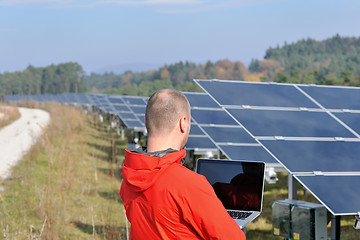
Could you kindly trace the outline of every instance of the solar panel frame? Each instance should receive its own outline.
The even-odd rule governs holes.
[[[209,95],[205,93],[189,92],[183,92],[183,93],[187,98],[190,104],[191,108],[195,109],[198,108],[220,108],[220,107]]]
[[[141,106],[146,105],[146,100],[145,102],[144,97],[136,96],[132,96],[122,95],[122,98],[126,104],[131,105],[139,105]]]
[[[187,150],[200,150],[198,149],[204,150],[208,150],[210,151],[217,150],[217,148],[216,146],[206,135],[202,136],[191,136],[189,135],[185,148]]]
[[[216,79],[208,80],[193,79],[196,83],[218,102],[220,106],[237,106],[241,105],[248,106],[276,107],[297,108],[313,108],[317,109],[320,107],[296,89],[295,85],[287,84],[265,83],[225,80],[220,80]],[[238,89],[241,84],[244,89]],[[220,93],[227,93],[221,96]],[[275,94],[272,92],[279,91]],[[225,86],[226,84],[231,86]]]
[[[358,136],[360,137],[360,113],[344,112],[340,113],[331,113],[333,114],[345,124],[354,131],[355,131]]]
[[[227,109],[228,112],[239,122],[255,136],[273,136],[314,138],[312,137],[322,138],[340,137],[347,138],[357,138],[357,136],[355,135],[332,117],[328,113],[324,112],[294,111],[273,110],[235,109]]]
[[[224,109],[218,108],[220,109],[192,109],[191,112],[192,117],[195,119],[198,124],[219,125],[234,125],[234,126],[238,125],[236,121],[223,110]]]
[[[327,176],[294,176],[296,180],[302,184],[316,199],[322,203],[332,215],[337,216],[353,215],[357,215],[360,210],[360,192],[356,183],[360,182],[360,176],[347,175],[333,176]]]
[[[299,88],[320,104],[325,108],[330,110],[339,109],[356,110],[360,110],[360,104],[355,104],[360,102],[360,87],[350,87],[315,85],[298,85]],[[336,91],[336,94],[333,93]]]
[[[222,143],[229,144],[244,143],[249,144],[247,143],[255,144],[257,143],[255,139],[246,132],[242,127],[238,126],[212,126],[202,125],[201,128],[217,145],[224,144]]]
[[[238,145],[228,144],[226,145],[219,145],[219,149],[227,156],[227,158],[234,160],[253,161],[260,161],[265,162],[267,167],[276,167],[280,166],[280,163],[259,144]]]
[[[316,141],[290,140],[292,141],[284,140],[260,140],[260,142],[274,158],[278,160],[290,174],[295,175],[303,174],[326,173],[339,174],[348,173],[355,174],[360,173],[360,161],[352,161],[352,159],[357,159],[360,154],[360,141]],[[354,152],[355,149],[358,152]]]

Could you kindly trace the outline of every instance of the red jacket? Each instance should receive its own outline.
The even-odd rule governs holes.
[[[169,153],[161,158],[125,150],[125,162],[122,170],[123,182],[120,190],[120,194],[125,206],[127,218],[131,223],[130,235],[132,239],[227,239],[231,240],[236,239],[245,239],[245,235],[240,228],[228,214],[220,201],[216,196],[213,189],[204,176],[198,174],[182,166],[182,160],[186,154],[185,150]]]

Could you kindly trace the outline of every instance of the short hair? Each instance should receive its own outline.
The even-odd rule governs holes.
[[[168,132],[174,128],[177,122],[183,113],[184,114],[189,115],[190,106],[188,101],[185,95],[178,91],[171,89],[163,89],[154,93],[149,99],[147,104],[145,116],[146,126],[148,134],[163,134]]]

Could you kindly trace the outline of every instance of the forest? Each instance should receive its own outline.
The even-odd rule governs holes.
[[[248,80],[249,72],[246,66],[239,61],[233,62],[226,59],[224,60],[220,60],[214,63],[210,61],[204,64],[198,64],[187,62],[179,62],[174,64],[166,65],[156,70],[146,72],[136,73],[129,71],[119,75],[113,73],[95,74],[85,77],[85,81],[90,88],[94,91],[102,91],[106,93],[136,95],[148,96],[155,91],[162,88],[174,88],[181,91],[202,91],[193,81],[193,79],[211,79],[216,78],[221,79]]]
[[[285,43],[283,47],[269,48],[266,52],[263,61],[253,59],[248,69],[254,73],[259,73],[263,74],[263,81],[271,81],[287,83],[321,84],[330,85],[360,86],[360,37],[342,37],[336,34],[334,37],[321,41],[317,41],[310,38],[301,40],[292,44]]]
[[[248,67],[240,61],[231,61],[227,59],[219,60],[215,62],[210,61],[200,64],[185,61],[171,64],[146,72],[134,72],[128,71],[122,74],[107,73],[101,74],[93,73],[86,75],[81,65],[73,62],[64,63],[42,67],[34,67],[30,65],[26,70],[11,73],[7,72],[0,74],[0,96],[18,94],[52,94],[68,92],[98,92],[110,94],[117,94],[139,96],[149,96],[158,89],[167,88],[174,88],[181,91],[202,91],[192,80],[194,79],[217,79],[270,82],[331,85],[350,86],[360,86],[360,37],[343,37],[336,35],[325,40],[319,41],[310,38],[300,40],[294,43],[289,44],[285,42],[283,46],[269,47],[266,51],[263,60],[253,59]]]
[[[67,63],[63,63],[56,65],[53,64],[46,67],[34,67],[30,65],[23,71],[11,72],[6,72],[0,75],[0,96],[9,95],[16,95],[20,94],[25,95],[29,95],[54,94],[68,92],[74,93],[87,91],[87,87],[84,80],[84,69],[77,63],[69,62]]]
[[[308,84],[336,85],[345,86],[360,86],[360,38],[350,37],[343,37],[336,35],[326,40],[318,41],[310,38],[297,41],[296,43],[288,44],[285,42],[283,46],[271,47],[266,50],[264,60],[253,59],[248,68],[240,61],[232,62],[226,59],[215,62],[208,61],[206,64],[198,64],[186,62],[181,62],[170,65],[166,65],[157,70],[139,73],[128,72],[118,75],[111,73],[107,73],[102,75],[94,74],[85,77],[86,84],[93,89],[107,93],[137,95],[147,96],[152,92],[163,87],[172,87],[184,91],[201,91],[192,81],[194,78],[203,79],[211,79],[215,78],[219,79],[253,81]]]

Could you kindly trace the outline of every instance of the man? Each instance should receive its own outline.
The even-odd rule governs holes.
[[[146,108],[145,123],[148,133],[147,150],[125,151],[125,161],[122,171],[123,181],[120,192],[126,211],[127,218],[131,223],[130,235],[132,239],[241,239],[245,239],[245,235],[236,223],[228,214],[205,177],[194,172],[182,166],[186,152],[184,148],[189,134],[191,123],[190,104],[183,94],[175,90],[165,89],[157,92],[150,97]]]

